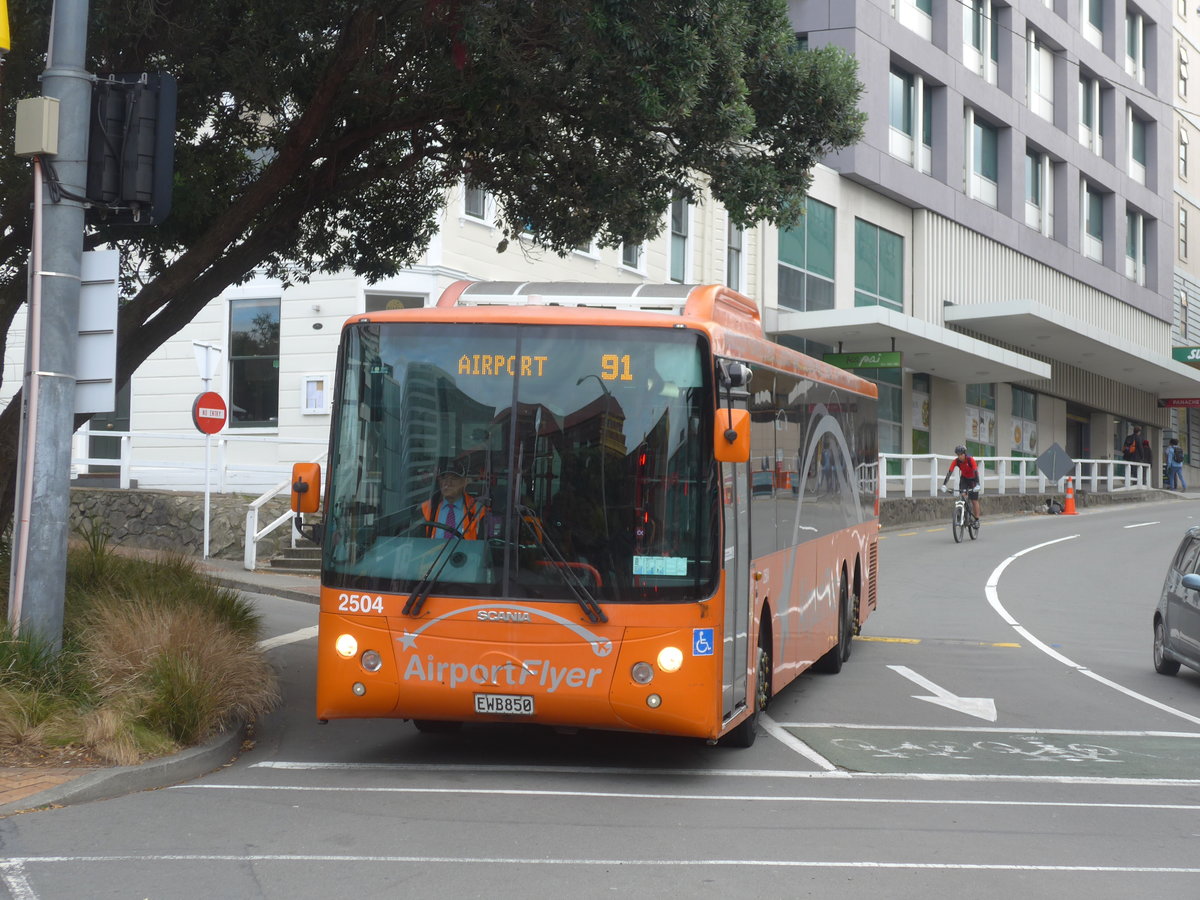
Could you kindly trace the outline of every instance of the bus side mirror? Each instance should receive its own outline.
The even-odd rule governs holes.
[[[726,463],[747,463],[750,458],[750,415],[749,410],[720,408],[715,413],[713,442],[716,461]]]
[[[291,506],[292,512],[303,513],[316,513],[320,507],[321,479],[320,465],[316,463],[295,463],[292,471]]]

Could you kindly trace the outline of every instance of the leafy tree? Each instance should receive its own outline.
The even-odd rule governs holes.
[[[692,198],[706,186],[740,224],[796,222],[815,162],[861,137],[863,116],[855,107],[861,90],[853,60],[836,48],[798,51],[783,0],[120,0],[92,0],[89,27],[89,70],[99,74],[168,70],[179,79],[179,106],[173,210],[160,227],[102,226],[88,232],[86,246],[119,245],[123,261],[118,353],[118,384],[217,295],[258,268],[287,282],[346,268],[371,280],[391,275],[423,253],[448,189],[465,177],[495,196],[503,244],[521,232],[560,254],[594,237],[604,246],[653,237],[674,189]],[[4,341],[24,295],[31,179],[27,161],[0,156],[0,340]],[[4,64],[0,145],[11,147],[14,99],[38,94],[51,6],[43,0],[9,0],[14,48]],[[0,522],[11,517],[19,402],[13,401],[0,416]]]

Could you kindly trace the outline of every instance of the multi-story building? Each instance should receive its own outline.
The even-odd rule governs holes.
[[[847,351],[901,351],[901,366],[877,374],[894,419],[880,431],[883,450],[945,452],[962,438],[977,455],[1036,455],[1056,440],[1075,458],[1112,458],[1132,423],[1144,424],[1160,460],[1162,431],[1172,422],[1159,399],[1200,396],[1198,372],[1172,359],[1172,273],[1176,250],[1173,193],[1176,149],[1171,101],[1182,80],[1171,33],[1172,4],[1118,0],[869,0],[850,4],[792,3],[792,22],[808,46],[839,44],[858,58],[869,120],[864,141],[827,161],[837,178],[825,178],[811,198],[818,259],[833,264],[814,274],[797,242],[779,240],[779,294],[766,302],[781,341],[801,340]],[[790,290],[798,271],[826,282],[814,297]]]

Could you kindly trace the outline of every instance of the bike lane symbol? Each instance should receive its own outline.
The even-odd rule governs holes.
[[[693,628],[693,656],[710,656],[714,654],[714,628]]]

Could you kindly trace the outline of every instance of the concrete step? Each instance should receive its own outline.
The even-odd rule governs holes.
[[[288,572],[311,573],[315,573],[319,572],[319,564],[316,560],[281,558],[277,557],[270,560],[270,568],[277,570],[287,570]]]

